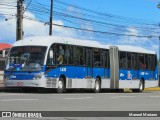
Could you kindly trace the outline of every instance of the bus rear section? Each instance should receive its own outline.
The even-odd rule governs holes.
[[[77,46],[72,45],[68,44],[53,44],[50,49],[53,52],[48,53],[48,56],[46,65],[46,69],[47,87],[60,88],[61,92],[67,89],[91,89],[95,91],[93,92],[98,92],[102,89],[122,89],[127,88],[131,89],[136,92],[140,92],[149,87],[154,87],[158,85],[158,70],[157,63],[156,54],[144,50],[144,51],[125,50],[118,47],[112,46],[107,49],[95,47]],[[57,58],[61,54],[64,60],[61,64]],[[141,63],[145,64],[144,67],[140,66]],[[50,58],[50,53],[54,54]]]
[[[141,52],[127,51],[127,50],[125,51],[113,46],[114,47],[110,47],[110,60],[111,68],[110,66],[111,85],[111,89],[118,89],[129,88],[136,92],[140,92],[144,90],[144,88],[153,87],[159,86],[158,85],[158,72],[157,59],[156,54],[146,53],[142,51]]]

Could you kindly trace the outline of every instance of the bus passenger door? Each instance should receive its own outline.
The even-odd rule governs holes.
[[[92,78],[93,77],[93,73],[92,60],[92,49],[87,48],[85,51],[85,56],[86,60],[85,58],[86,68],[86,74],[87,78]]]

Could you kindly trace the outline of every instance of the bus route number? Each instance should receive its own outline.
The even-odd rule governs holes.
[[[60,68],[60,71],[65,72],[66,72],[66,68]]]

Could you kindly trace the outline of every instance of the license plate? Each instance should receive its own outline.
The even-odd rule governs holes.
[[[24,83],[22,82],[17,82],[17,86],[24,86]]]

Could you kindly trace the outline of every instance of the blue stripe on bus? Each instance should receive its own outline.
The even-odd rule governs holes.
[[[60,66],[53,69],[48,72],[46,72],[45,77],[49,77],[58,78],[63,74],[68,78],[77,78],[82,79],[87,77],[91,77],[96,78],[98,76],[99,76],[103,79],[104,78],[110,78],[110,69],[106,68],[88,68],[85,66]],[[156,71],[144,70],[132,70],[120,69],[119,72],[119,79],[122,80],[129,80],[145,78],[143,79],[148,80],[158,80],[158,68],[156,68]],[[5,71],[5,74],[11,76],[10,79],[13,80],[33,80],[34,76],[39,73],[40,73],[45,70],[44,69],[41,71],[36,72],[34,71],[29,73],[28,71],[24,72],[20,71],[15,71],[10,74],[10,71]],[[157,77],[156,75],[157,73]],[[44,67],[45,69],[45,66]]]

